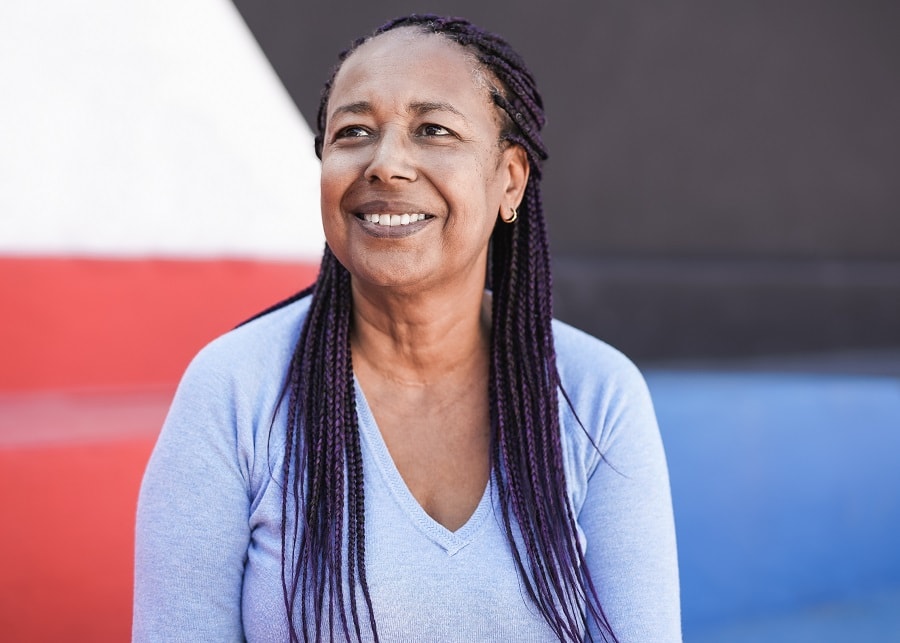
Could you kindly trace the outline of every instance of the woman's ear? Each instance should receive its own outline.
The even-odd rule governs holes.
[[[521,145],[512,145],[504,151],[504,168],[506,180],[504,199],[505,211],[510,208],[517,209],[522,200],[529,176],[530,170],[527,153]]]

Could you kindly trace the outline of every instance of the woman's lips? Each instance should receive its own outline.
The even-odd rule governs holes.
[[[426,226],[433,220],[435,216],[422,213],[387,214],[383,213],[372,213],[370,214],[357,214],[356,218],[365,232],[371,236],[382,238],[397,238],[406,237],[416,233]]]
[[[373,199],[351,208],[360,224],[363,230],[372,236],[381,237],[405,237],[417,232],[427,225],[435,216],[424,211],[421,204],[417,205],[411,202]]]
[[[362,215],[366,221],[383,226],[405,226],[418,221],[426,219],[428,215],[421,213],[385,214],[372,213]]]

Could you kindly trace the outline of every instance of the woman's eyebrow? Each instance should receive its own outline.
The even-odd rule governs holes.
[[[421,116],[434,112],[442,111],[451,113],[459,117],[468,122],[468,118],[449,103],[438,101],[422,101],[412,103],[407,107],[407,111],[415,114]]]
[[[373,109],[372,105],[367,101],[358,101],[337,107],[331,115],[334,116],[346,113],[360,115],[368,114],[372,113]]]
[[[468,122],[468,118],[451,104],[443,101],[416,101],[411,103],[407,107],[407,111],[418,116],[422,116],[436,112],[449,112]],[[374,109],[373,105],[368,101],[357,101],[336,107],[331,117],[343,114],[366,115],[373,113]]]

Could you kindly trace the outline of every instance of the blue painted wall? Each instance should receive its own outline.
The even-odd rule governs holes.
[[[900,590],[900,377],[651,371],[647,374],[668,456],[678,534],[685,634],[717,624],[773,617],[819,604],[856,600],[894,588]]]

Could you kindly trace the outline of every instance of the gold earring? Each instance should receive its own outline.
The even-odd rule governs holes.
[[[510,211],[512,212],[512,216],[508,219],[501,217],[504,222],[508,224],[510,224],[514,223],[517,219],[518,218],[518,214],[516,208],[510,206]]]

